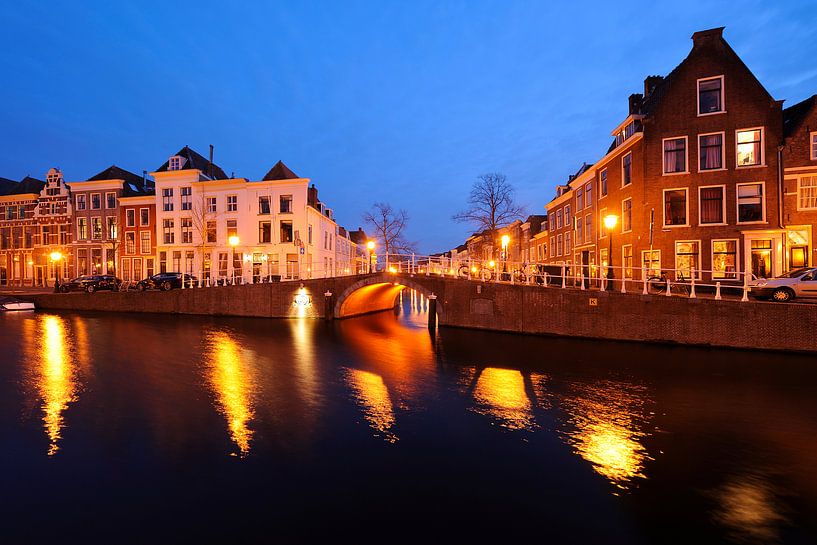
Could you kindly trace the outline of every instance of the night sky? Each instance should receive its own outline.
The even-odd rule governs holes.
[[[342,225],[356,230],[364,210],[380,199],[406,209],[412,218],[408,235],[425,252],[446,250],[462,242],[470,228],[450,221],[451,214],[464,207],[469,187],[480,173],[506,173],[530,213],[542,213],[555,188],[583,162],[599,159],[609,144],[611,131],[626,115],[627,95],[641,91],[646,74],[667,74],[689,53],[693,31],[726,25],[725,37],[774,97],[791,105],[817,92],[817,2],[600,2],[596,4],[533,2],[194,2],[97,2],[19,2],[3,4],[0,56],[4,76],[0,82],[0,176],[17,180],[28,174],[43,179],[49,166],[61,167],[68,181],[85,179],[114,163],[138,174],[153,170],[185,144],[206,155],[209,143],[215,145],[216,162],[228,173],[257,181],[279,158],[301,176],[311,178]]]

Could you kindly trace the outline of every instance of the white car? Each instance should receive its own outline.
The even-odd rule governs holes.
[[[785,302],[797,298],[817,298],[817,268],[810,267],[795,270],[771,279],[760,279],[751,284],[751,293],[755,298],[762,299],[768,298],[777,302]]]

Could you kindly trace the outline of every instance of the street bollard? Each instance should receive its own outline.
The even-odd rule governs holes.
[[[642,292],[643,296],[648,294],[647,277],[647,271],[645,267],[642,267],[642,274],[643,288]]]
[[[561,286],[563,289],[566,288],[565,268],[565,267],[563,264],[561,270],[562,286]]]
[[[720,300],[722,299],[721,294],[721,284],[719,281],[715,283],[717,284],[716,285],[715,300]]]
[[[621,293],[625,294],[627,293],[626,284],[626,279],[623,278],[622,280],[622,284]]]
[[[671,281],[668,277],[666,280],[666,291],[665,295],[668,297],[672,296],[671,295]]]
[[[695,269],[693,267],[691,270],[691,289],[690,293],[689,298],[696,298],[696,296]]]
[[[543,274],[543,281],[544,287],[548,287],[548,274],[549,273],[545,272]]]
[[[607,280],[606,275],[605,275],[600,274],[601,278],[600,287],[600,291],[605,293],[606,289]]]

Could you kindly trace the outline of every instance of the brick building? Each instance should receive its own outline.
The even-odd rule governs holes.
[[[148,189],[141,193],[127,188],[119,199],[119,226],[121,241],[119,245],[119,267],[118,271],[121,279],[127,281],[137,281],[150,276],[156,273],[156,211],[155,194],[152,190]]]
[[[40,230],[34,218],[37,201],[46,182],[27,177],[19,182],[15,182],[0,178],[0,285],[32,285],[37,283],[34,255],[34,237]],[[44,271],[40,270],[39,284],[43,283]]]

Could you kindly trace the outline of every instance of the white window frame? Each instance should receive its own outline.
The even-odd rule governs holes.
[[[116,193],[114,192],[106,192],[105,195],[105,209],[111,210],[116,208]],[[114,197],[114,206],[109,208],[108,203],[108,199],[112,194]]]
[[[757,182],[748,182],[736,184],[736,190],[735,197],[736,207],[735,211],[736,215],[736,223],[740,225],[763,224],[767,224],[767,197],[765,181],[761,181]],[[739,221],[739,189],[741,186],[752,185],[759,185],[762,187],[762,215],[763,217],[761,221],[743,222]]]
[[[690,197],[689,187],[677,187],[675,188],[667,188],[662,190],[662,228],[667,229],[690,227],[689,205]],[[670,225],[666,224],[666,203],[665,194],[669,191],[680,191],[682,190],[686,193],[685,206],[685,224],[675,225]]]
[[[604,227],[604,221],[603,221],[607,211],[606,207],[599,210],[599,239],[606,239],[607,235],[607,230],[605,225]]]
[[[797,195],[796,193],[797,208],[795,208],[799,211],[804,211],[817,210],[817,199],[815,199],[815,207],[801,207],[801,198],[802,182],[804,178],[812,178],[815,180],[815,184],[817,184],[817,172],[812,175],[805,176],[807,175],[798,176],[797,181]],[[812,187],[817,187],[816,185]]]
[[[100,193],[91,193],[90,196],[90,209],[93,210],[100,210],[104,209],[102,201],[102,194]],[[94,200],[94,196],[96,196],[99,198],[99,202],[100,206],[98,208],[94,208],[93,205]]]
[[[226,212],[237,212],[238,204],[238,195],[226,195]],[[234,199],[234,202],[231,202],[230,199]]]
[[[702,278],[701,273],[701,256],[702,248],[700,239],[682,239],[673,241],[674,259],[674,274],[672,275],[676,281],[678,277],[678,271],[679,269],[677,259],[678,259],[677,246],[680,243],[698,243],[698,262],[695,271],[695,276],[696,280],[700,280]]]
[[[626,244],[621,246],[621,258],[622,276],[626,279],[633,279],[633,264],[631,263],[628,270],[625,266],[625,260],[624,262],[625,254],[625,249],[629,248],[631,253],[631,259],[634,258],[633,249],[633,244]],[[628,277],[627,273],[629,269],[629,275]]]
[[[550,239],[550,246],[549,250],[550,258],[554,258],[555,256],[555,236],[551,236]]]
[[[621,156],[621,168],[620,166],[621,174],[621,188],[627,187],[632,184],[632,179],[633,175],[632,170],[633,163],[632,158],[632,151],[631,151]],[[624,159],[629,156],[630,158],[630,183],[625,185],[624,180],[625,182],[624,169]]]
[[[561,257],[561,256],[565,255],[563,253],[564,249],[563,244],[563,236],[562,234],[558,234],[556,238],[557,252],[557,256]]]
[[[75,199],[76,207],[77,210],[86,210],[87,208],[87,198],[86,194],[78,194]],[[80,207],[80,203],[81,201],[82,205]]]
[[[150,225],[150,209],[148,208],[140,208],[139,211],[139,226],[141,227],[145,227]],[[147,210],[148,214],[148,219],[147,223],[142,223],[142,212]]]
[[[715,172],[723,171],[727,170],[726,165],[726,148],[725,131],[716,132],[702,133],[697,135],[698,164],[696,166],[696,171],[700,173]],[[717,169],[703,169],[700,167],[701,155],[701,137],[717,135],[721,135],[721,167]]]
[[[717,281],[723,280],[728,281],[730,280],[735,281],[740,277],[741,270],[740,247],[740,240],[735,238],[713,238],[710,242],[710,269],[709,273],[712,280]],[[735,263],[736,269],[734,272],[735,278],[717,277],[714,276],[714,242],[735,242]]]
[[[698,226],[702,227],[723,226],[728,225],[727,219],[726,204],[727,197],[726,196],[726,185],[707,185],[707,186],[698,186]],[[702,204],[701,189],[715,188],[722,188],[722,222],[718,223],[703,223],[702,219],[701,206]]]
[[[178,156],[173,156],[169,158],[168,163],[168,171],[176,171],[180,170],[183,165],[183,157],[176,155]]]
[[[809,155],[811,160],[817,161],[817,131],[815,131],[810,133],[809,140],[809,147],[810,151]]]
[[[747,169],[764,167],[766,166],[765,147],[765,137],[766,139],[765,127],[761,126],[757,127],[752,127],[737,129],[735,131],[735,154],[734,156],[736,169]],[[758,164],[741,166],[738,163],[738,133],[743,132],[756,131],[759,130],[761,134],[760,147],[760,161]]]
[[[129,208],[125,210],[126,222],[125,228],[129,228],[132,227],[136,227],[136,209]],[[128,214],[132,214],[132,221]]]
[[[698,117],[717,115],[727,113],[725,98],[725,76],[722,74],[715,76],[711,76],[703,78],[698,78],[696,81],[696,112]],[[721,110],[717,112],[701,113],[700,110],[700,83],[703,81],[711,80],[714,79],[721,79]]]
[[[205,199],[206,213],[217,213],[217,197],[213,196],[207,196]]]
[[[621,216],[622,234],[632,232],[632,210],[633,212],[632,204],[632,197],[621,200]],[[624,203],[630,200],[630,229],[624,230],[624,225],[623,221],[624,215]]]
[[[599,171],[599,195],[598,200],[602,199],[602,198],[606,197],[609,191],[609,179],[607,179],[607,168],[604,168]],[[606,189],[604,193],[602,193],[602,180],[603,176],[605,180]]]
[[[142,255],[151,255],[150,249],[152,245],[152,239],[151,232],[147,230],[141,230],[139,237],[139,245],[140,251],[138,252]],[[145,239],[144,234],[147,234],[148,249],[147,251],[143,251],[142,243]]]
[[[658,264],[657,271],[660,276],[663,267],[662,256],[662,250],[653,248],[652,250],[648,249],[642,250],[641,253],[640,267],[643,272],[644,268],[644,254],[649,253],[657,254],[658,258],[657,260]]]
[[[690,173],[689,164],[689,148],[688,135],[678,136],[662,139],[662,146],[661,150],[662,156],[662,175],[665,176],[684,175]],[[667,172],[665,142],[669,140],[678,140],[682,138],[685,142],[685,168],[683,171],[673,172]]]

